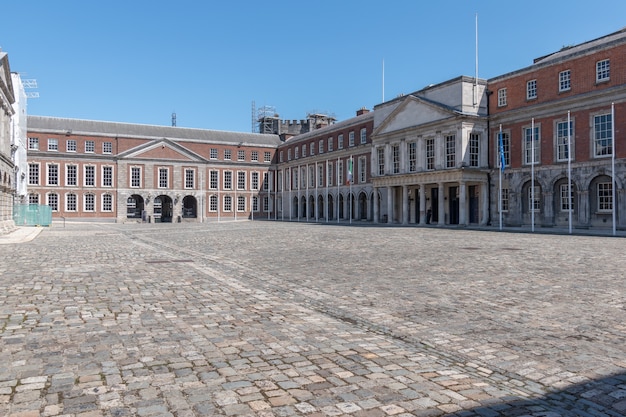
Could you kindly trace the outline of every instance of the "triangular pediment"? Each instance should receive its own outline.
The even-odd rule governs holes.
[[[205,158],[177,143],[166,139],[155,141],[149,142],[128,150],[118,155],[122,159],[139,159],[162,160],[166,160],[186,162],[205,162]]]
[[[374,135],[381,135],[416,127],[422,125],[426,125],[449,119],[456,116],[457,112],[446,106],[414,96],[409,96],[389,114],[375,130]]]

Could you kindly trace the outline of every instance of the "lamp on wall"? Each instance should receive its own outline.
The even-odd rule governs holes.
[[[147,205],[149,203],[151,198],[151,194],[149,193],[148,193],[145,200],[146,202]]]

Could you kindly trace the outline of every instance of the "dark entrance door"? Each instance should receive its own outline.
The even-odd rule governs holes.
[[[431,216],[430,223],[437,223],[439,219],[438,218],[438,188],[431,188]]]
[[[459,224],[459,200],[457,194],[458,187],[451,186],[449,189],[449,194],[448,198],[449,204],[449,220],[450,218],[449,224]]]
[[[479,223],[479,204],[478,200],[479,198],[477,188],[476,186],[469,186],[469,223]]]

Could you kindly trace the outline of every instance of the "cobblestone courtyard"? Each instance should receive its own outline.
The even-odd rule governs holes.
[[[245,221],[203,224],[56,224],[28,243],[0,245],[0,415],[13,416],[413,416],[626,416],[626,240],[620,238],[504,233],[478,231]]]

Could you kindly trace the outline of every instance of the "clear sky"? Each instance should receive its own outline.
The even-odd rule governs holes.
[[[321,0],[310,2],[295,0],[254,1],[154,0],[96,1],[74,0],[17,0],[0,3],[0,48],[9,54],[10,70],[21,73],[23,79],[37,79],[39,98],[29,100],[28,114],[162,125],[171,125],[171,113],[177,113],[177,126],[248,132],[252,131],[252,107],[273,106],[282,119],[304,119],[309,112],[331,113],[339,120],[351,118],[360,107],[372,108],[383,100],[383,60],[385,100],[462,75],[475,76],[475,22],[478,15],[478,73],[480,78],[489,78],[531,65],[534,58],[617,31],[626,26],[626,0],[547,0],[387,0]]]

